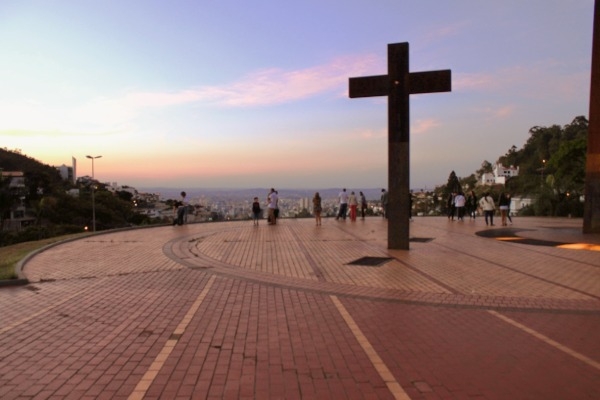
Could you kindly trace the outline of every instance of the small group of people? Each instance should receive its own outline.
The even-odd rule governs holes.
[[[339,209],[335,220],[346,220],[347,216],[352,221],[356,221],[360,213],[360,217],[364,220],[367,214],[368,204],[365,194],[359,190],[358,195],[352,190],[349,194],[345,187],[338,193],[339,205]],[[277,223],[279,211],[278,204],[278,192],[272,187],[267,197],[268,219],[268,224],[273,225]],[[316,225],[318,226],[322,225],[322,199],[319,192],[316,192],[312,200],[313,204],[313,212],[315,217]],[[254,225],[258,225],[262,211],[258,197],[254,197],[252,205],[252,217]],[[382,188],[381,200],[382,212],[383,217],[387,219],[388,192]],[[412,195],[410,202],[412,206]]]
[[[483,212],[486,224],[487,225],[495,226],[493,220],[496,209],[496,203],[488,191],[483,196],[478,202],[477,196],[472,190],[466,198],[460,190],[449,195],[447,202],[447,213],[448,219],[453,221],[455,216],[460,221],[464,221],[464,216],[466,212],[472,220],[476,219],[478,206]],[[512,225],[512,219],[510,215],[510,205],[511,201],[509,193],[504,192],[500,194],[498,201],[498,206],[500,213],[502,226],[507,226],[509,221]]]
[[[468,214],[470,219],[475,219],[476,217],[478,204],[476,195],[472,190],[467,197],[462,191],[457,191],[450,194],[447,201],[447,218],[453,221],[455,216],[460,221],[464,221],[465,214]]]
[[[489,192],[486,192],[482,198],[481,198],[479,203],[484,213],[486,225],[494,226],[493,220],[496,208],[496,205],[494,200],[491,196]],[[510,212],[511,197],[509,193],[502,192],[499,197],[498,202],[498,207],[500,211],[501,221],[502,226],[507,226],[509,221],[512,225],[512,218]]]
[[[339,208],[338,213],[336,216],[336,220],[342,219],[345,220],[348,214],[348,206],[349,208],[349,216],[351,221],[356,221],[357,217],[358,209],[359,204],[363,221],[366,215],[367,205],[366,198],[362,191],[360,191],[358,197],[353,190],[349,195],[344,187],[338,196],[339,200]],[[313,206],[314,204],[314,198],[313,200]],[[314,196],[318,195],[318,193]]]
[[[279,215],[279,211],[278,200],[279,202],[278,192],[273,188],[271,188],[266,200],[268,212],[267,216],[269,225],[275,225],[277,221]],[[258,226],[260,218],[261,218],[262,210],[258,197],[254,197],[252,205],[252,213],[253,225]]]

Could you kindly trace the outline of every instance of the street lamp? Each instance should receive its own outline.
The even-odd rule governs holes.
[[[542,178],[542,186],[544,183],[544,175],[546,160],[544,159],[543,158],[542,163],[543,163],[541,176]]]
[[[97,156],[94,156],[86,155],[86,158],[88,158],[92,160],[92,202],[93,222],[93,232],[97,231],[96,230],[96,226],[95,207],[95,199],[93,182],[95,178],[94,177],[94,160],[102,157],[101,155]]]

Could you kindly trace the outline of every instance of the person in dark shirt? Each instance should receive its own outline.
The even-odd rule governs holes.
[[[260,201],[259,203],[258,197],[254,197],[252,205],[252,209],[253,223],[254,225],[258,225],[261,212]]]

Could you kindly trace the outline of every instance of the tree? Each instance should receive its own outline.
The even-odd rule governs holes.
[[[123,190],[121,191],[117,191],[116,194],[119,198],[125,201],[130,202],[132,201],[134,195],[130,192]]]
[[[451,171],[450,175],[449,175],[447,184],[446,186],[447,194],[450,194],[457,191],[461,190],[461,186],[458,178],[456,175],[455,171]]]
[[[519,157],[517,146],[513,145],[504,156],[501,156],[498,161],[500,163],[505,166],[511,166],[519,165],[519,160],[518,155]]]
[[[7,216],[10,211],[11,207],[13,203],[13,198],[9,190],[9,186],[10,180],[8,179],[2,179],[0,176],[0,230],[3,225],[3,221]]]
[[[487,173],[492,173],[493,171],[493,166],[489,161],[485,160],[481,163],[481,168],[476,171],[476,176],[478,181],[481,181],[482,176]]]
[[[583,191],[585,175],[585,161],[587,145],[588,120],[582,116],[577,116],[571,123],[564,126],[553,125],[549,127],[534,126],[529,131],[530,136],[522,149],[518,150],[513,146],[505,155],[500,157],[498,161],[506,166],[511,165],[519,166],[519,176],[511,178],[507,181],[505,188],[514,194],[534,196],[537,200],[533,208],[536,215],[580,215],[581,204],[578,200]]]
[[[569,192],[576,195],[584,194],[585,168],[587,145],[587,139],[574,139],[574,140],[563,142],[558,149],[547,162],[547,170],[554,176],[554,188],[560,192],[564,193]]]
[[[472,174],[467,177],[459,179],[460,188],[461,187],[463,192],[467,191],[472,190],[476,187],[479,180],[476,178],[475,174]]]
[[[447,204],[446,201],[453,193],[461,190],[460,181],[456,175],[455,171],[451,171],[447,181],[446,185],[439,188],[440,189],[437,193],[435,197],[437,198],[442,197],[442,203],[439,208],[445,213]]]

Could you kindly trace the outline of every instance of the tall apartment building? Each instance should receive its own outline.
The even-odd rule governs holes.
[[[73,156],[72,159],[72,166],[68,166],[64,164],[58,167],[56,167],[60,174],[63,179],[72,182],[74,185],[76,182],[76,160]]]
[[[312,204],[311,199],[310,199],[306,197],[300,199],[300,207],[301,211],[302,209],[311,210]]]

